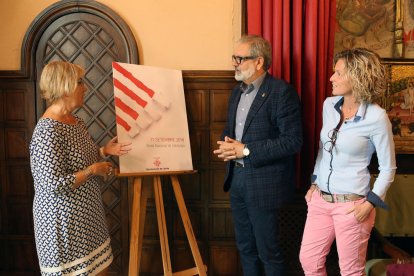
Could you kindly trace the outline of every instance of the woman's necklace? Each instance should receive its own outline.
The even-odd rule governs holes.
[[[344,115],[344,119],[347,120],[348,120],[354,117],[356,113],[355,111],[354,113],[347,116]]]
[[[359,105],[356,106],[348,108],[343,107],[342,112],[345,120],[348,120],[354,117],[356,114],[358,110]]]

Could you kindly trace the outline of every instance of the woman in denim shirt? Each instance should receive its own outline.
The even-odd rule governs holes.
[[[305,197],[308,204],[308,212],[300,254],[300,259],[305,275],[326,275],[325,261],[332,243],[336,239],[341,275],[364,275],[368,240],[375,221],[375,206],[387,208],[384,202],[386,192],[393,180],[396,168],[394,144],[390,121],[384,109],[373,102],[385,93],[387,85],[385,70],[377,54],[365,49],[357,48],[340,52],[334,56],[334,73],[330,79],[333,89],[333,96],[325,100],[323,110],[323,125],[320,135],[320,147],[312,178],[312,184]],[[371,191],[369,166],[373,152],[377,154],[380,172]]]

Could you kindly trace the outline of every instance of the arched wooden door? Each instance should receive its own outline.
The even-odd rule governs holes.
[[[121,18],[108,8],[94,1],[61,1],[46,10],[39,18],[49,18],[34,28],[42,31],[38,33],[38,43],[30,48],[35,51],[34,56],[36,91],[36,114],[39,119],[46,107],[46,103],[41,99],[38,83],[43,66],[51,61],[58,60],[63,60],[82,65],[86,69],[85,80],[88,91],[82,107],[74,112],[86,122],[89,132],[99,145],[104,145],[108,140],[116,135],[115,113],[113,104],[112,61],[118,61],[130,63],[138,63],[136,44],[132,34]],[[113,177],[102,186],[102,195],[111,236],[114,260],[111,270],[116,275],[126,274],[128,265],[129,239],[128,219],[129,213],[127,180]],[[117,164],[118,160],[114,158],[112,162]]]

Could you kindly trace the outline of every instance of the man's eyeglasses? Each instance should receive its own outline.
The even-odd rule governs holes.
[[[232,55],[232,61],[238,65],[239,65],[244,62],[244,61],[254,59],[258,57],[256,56],[238,56]]]
[[[328,134],[328,137],[330,140],[324,143],[324,150],[325,150],[330,153],[332,153],[333,148],[334,148],[336,143],[337,137],[339,130],[338,128],[333,128],[335,129],[330,130]]]

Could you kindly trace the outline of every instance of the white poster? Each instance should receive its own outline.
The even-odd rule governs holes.
[[[142,173],[193,170],[183,85],[182,71],[155,67],[113,62],[114,101],[115,105],[118,142],[132,142],[132,150],[127,154],[120,157],[120,173]]]

